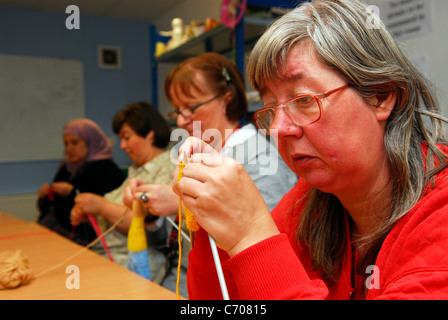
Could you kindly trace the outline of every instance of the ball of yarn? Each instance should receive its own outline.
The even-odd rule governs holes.
[[[32,277],[31,272],[27,258],[23,252],[19,250],[10,251],[0,252],[0,289],[8,289],[15,288],[21,285],[28,283]]]

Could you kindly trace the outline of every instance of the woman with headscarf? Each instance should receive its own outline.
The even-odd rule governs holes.
[[[38,220],[39,223],[82,245],[86,245],[95,239],[96,235],[92,226],[88,222],[72,227],[70,220],[70,212],[74,204],[74,198],[78,192],[89,192],[102,195],[116,188],[123,182],[125,178],[122,172],[112,160],[113,154],[111,146],[105,135],[99,126],[90,119],[80,118],[69,121],[63,128],[64,155],[52,184],[44,183],[38,191],[38,206],[40,213]]]

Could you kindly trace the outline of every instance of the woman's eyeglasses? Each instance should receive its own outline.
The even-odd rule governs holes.
[[[172,111],[168,113],[169,118],[173,120],[177,120],[178,116],[181,115],[185,118],[188,118],[192,116],[197,109],[206,104],[216,99],[222,95],[223,94],[219,94],[197,105],[196,106],[183,108],[182,110],[178,109]]]
[[[322,110],[322,103],[323,99],[338,91],[351,86],[347,84],[338,88],[319,94],[300,94],[286,101],[273,106],[265,107],[255,112],[253,116],[253,120],[258,128],[265,131],[266,135],[270,135],[270,128],[274,122],[277,109],[282,108],[295,125],[303,127],[316,122],[320,119]]]

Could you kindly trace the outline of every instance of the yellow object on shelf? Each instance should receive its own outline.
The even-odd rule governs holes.
[[[167,50],[166,51],[166,47],[165,43],[164,43],[160,41],[159,41],[157,42],[156,43],[155,56],[158,57],[165,53]]]

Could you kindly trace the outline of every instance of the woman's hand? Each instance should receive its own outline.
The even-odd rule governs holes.
[[[135,200],[139,200],[135,195],[136,189],[145,184],[142,180],[136,178],[132,178],[130,179],[129,179],[128,183],[124,191],[123,198],[122,200],[124,205],[129,208],[132,208],[133,201]]]
[[[38,196],[39,198],[43,198],[47,196],[51,187],[50,186],[48,183],[43,184],[39,189],[38,192]]]
[[[76,226],[81,223],[87,221],[87,215],[102,215],[102,211],[106,200],[101,196],[91,193],[82,193],[77,195],[75,199],[75,204],[71,211],[71,215],[70,218],[72,225]]]
[[[132,203],[136,200],[140,201],[145,208],[153,215],[164,216],[176,215],[178,211],[179,198],[173,191],[171,185],[166,185],[146,184],[142,181],[137,179],[130,179],[129,183],[125,190],[123,198],[123,202],[127,207],[132,207]],[[142,202],[140,197],[144,193],[146,194],[147,202]]]
[[[180,162],[185,155],[191,159],[183,170],[182,178],[177,185],[177,175],[179,171],[179,166],[176,170],[172,189],[183,199],[184,205],[193,212],[197,221],[215,240],[218,246],[225,250],[232,256],[260,241],[279,233],[277,228],[263,199],[254,183],[243,167],[233,159],[223,157],[210,147],[198,139],[189,138],[180,150]]]
[[[52,187],[55,193],[60,195],[61,196],[66,197],[74,190],[74,186],[70,183],[60,181],[62,182],[54,182],[51,187]]]

